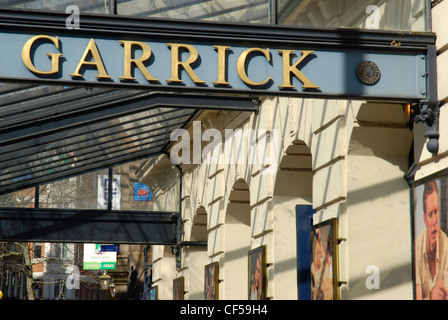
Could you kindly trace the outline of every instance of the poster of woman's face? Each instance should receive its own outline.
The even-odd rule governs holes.
[[[149,299],[152,300],[158,300],[158,286],[154,286],[150,288],[149,293]]]
[[[333,261],[334,251],[334,220],[330,220],[328,221],[314,226],[311,231],[311,237],[310,241],[311,245],[311,300],[331,300],[335,299],[334,294],[334,265]]]
[[[215,262],[205,266],[205,277],[204,281],[205,285],[204,292],[204,299],[207,300],[219,300],[219,285],[218,287],[219,282],[218,278],[219,274],[219,266],[218,262]]]
[[[266,251],[265,246],[261,246],[261,247],[254,249],[249,252],[249,300],[262,300],[266,299],[266,290],[267,286],[266,279]]]
[[[180,277],[173,280],[173,300],[184,300],[184,277]]]
[[[414,186],[413,200],[414,208],[414,284],[415,299],[448,300],[448,240],[447,236],[448,224],[448,210],[447,206],[448,190],[448,176],[433,179]]]

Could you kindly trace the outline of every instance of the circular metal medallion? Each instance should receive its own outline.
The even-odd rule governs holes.
[[[381,76],[381,73],[379,67],[374,62],[370,61],[362,61],[357,67],[356,72],[358,79],[363,83],[367,85],[372,85],[376,84],[379,80]]]

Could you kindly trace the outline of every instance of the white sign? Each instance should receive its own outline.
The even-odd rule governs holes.
[[[97,205],[98,209],[107,209],[108,199],[108,193],[109,179],[108,175],[98,175],[98,198]],[[112,192],[112,210],[120,210],[121,196],[120,175],[113,175]]]
[[[84,244],[84,250],[83,269],[86,270],[112,269],[115,269],[116,263],[117,252],[100,252],[101,244]]]

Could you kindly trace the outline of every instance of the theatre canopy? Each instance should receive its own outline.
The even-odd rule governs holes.
[[[374,30],[318,28],[270,25],[258,25],[100,15],[81,15],[80,28],[67,28],[67,14],[61,13],[0,9],[0,96],[0,195],[32,187],[53,181],[100,169],[108,169],[120,164],[167,153],[171,144],[170,135],[173,130],[186,127],[194,120],[200,110],[209,109],[257,112],[259,96],[290,96],[329,99],[350,99],[399,102],[411,106],[436,105],[435,35],[427,32],[401,32]],[[179,212],[133,213],[108,210],[53,211],[38,207],[32,209],[0,209],[0,238],[8,240],[60,240],[168,243],[176,243]],[[124,222],[135,225],[147,225],[148,229],[137,232],[115,232],[126,236],[110,237]],[[64,237],[55,225],[58,221],[73,226],[71,235]],[[165,224],[164,234],[153,237],[134,234],[154,234],[161,230],[157,224]],[[100,236],[95,235],[105,225],[112,226]]]

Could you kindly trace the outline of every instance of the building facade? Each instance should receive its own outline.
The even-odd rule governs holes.
[[[259,115],[230,112],[204,112],[199,119],[203,132],[210,128],[218,129],[224,138],[224,130],[238,130],[263,129],[258,139],[234,143],[231,147],[256,148],[258,143],[263,143],[263,149],[271,152],[265,163],[252,163],[248,161],[229,163],[217,147],[209,155],[216,162],[182,165],[182,177],[166,160],[167,156],[152,162],[151,168],[163,170],[168,178],[158,182],[155,192],[156,205],[165,206],[168,202],[175,208],[178,195],[182,197],[182,239],[186,244],[178,247],[180,254],[176,255],[170,246],[158,246],[154,248],[153,284],[158,286],[160,299],[172,299],[177,281],[184,281],[184,299],[205,299],[205,267],[215,262],[219,267],[218,283],[219,299],[248,299],[250,282],[249,253],[256,248],[265,247],[266,299],[310,299],[312,295],[300,286],[309,286],[310,278],[299,269],[307,266],[301,260],[309,262],[310,251],[303,247],[299,239],[301,223],[311,216],[313,226],[336,219],[338,227],[337,251],[339,259],[332,262],[338,265],[337,295],[341,299],[414,299],[414,245],[412,184],[422,180],[435,173],[445,171],[446,147],[444,102],[446,94],[444,68],[445,32],[443,15],[448,9],[446,0],[433,3],[433,31],[437,33],[439,100],[443,101],[440,110],[440,146],[437,154],[432,154],[427,150],[423,124],[415,124],[411,131],[402,103],[361,101],[305,99],[279,97],[262,99]],[[140,178],[149,182],[153,179],[151,170],[141,171]],[[405,178],[412,168],[417,168],[412,183]],[[311,18],[315,8],[310,6],[301,14]],[[270,167],[276,167],[271,174],[261,174]],[[210,140],[202,141],[202,152],[207,152],[205,147]],[[382,20],[390,19],[385,11]]]
[[[443,201],[448,195],[448,190],[444,186],[444,176],[448,171],[448,144],[446,103],[448,87],[444,72],[448,59],[448,35],[444,16],[448,11],[448,1],[249,1],[240,7],[238,1],[217,1],[177,5],[163,1],[136,1],[110,1],[108,6],[98,6],[86,9],[94,13],[148,16],[165,19],[196,19],[230,22],[289,25],[329,29],[380,29],[392,33],[437,34],[435,59],[437,64],[437,108],[433,109],[435,126],[428,126],[430,114],[418,121],[423,112],[407,102],[394,99],[363,99],[300,97],[289,95],[261,95],[257,112],[213,109],[200,111],[188,125],[172,133],[170,139],[172,143],[166,153],[148,159],[132,170],[137,180],[149,186],[153,196],[152,211],[180,212],[177,244],[152,244],[152,282],[155,298],[163,300],[179,299],[194,300],[210,299],[231,300],[264,299],[278,300],[317,299],[419,299],[424,276],[419,276],[421,260],[417,251],[417,216],[422,215],[420,189],[428,181],[438,180],[441,225],[448,221]],[[434,298],[431,286],[421,298]],[[61,10],[65,5],[54,3],[50,10]],[[390,47],[401,47],[402,43],[391,41]],[[435,137],[437,149],[431,147]]]

